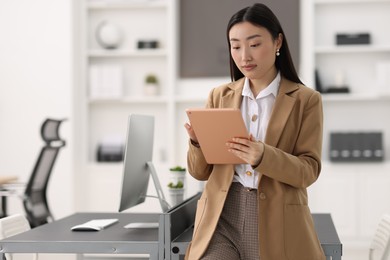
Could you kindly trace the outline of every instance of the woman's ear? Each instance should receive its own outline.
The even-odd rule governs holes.
[[[277,38],[276,39],[276,45],[277,49],[280,49],[282,47],[283,41],[283,34],[281,33],[279,33]]]

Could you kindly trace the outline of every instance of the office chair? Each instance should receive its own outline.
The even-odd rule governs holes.
[[[381,219],[379,223],[375,234],[370,246],[369,251],[369,260],[387,260],[389,256],[390,252],[390,215],[388,214],[384,214]]]
[[[6,217],[0,219],[0,239],[2,239],[10,237],[26,231],[30,230],[30,226],[28,221],[25,216],[24,216],[20,214],[17,214]],[[12,254],[6,254],[6,259],[8,260],[12,260]],[[37,260],[38,258],[37,254],[33,254],[33,260]]]
[[[20,185],[7,185],[5,189],[0,195],[3,196],[19,195],[22,199],[24,208],[31,227],[33,228],[53,220],[53,217],[49,208],[46,193],[48,184],[56,159],[61,148],[65,146],[65,141],[60,138],[59,133],[59,127],[64,120],[46,119],[41,126],[41,137],[45,143],[41,150],[32,172],[26,185],[23,194],[20,195]]]

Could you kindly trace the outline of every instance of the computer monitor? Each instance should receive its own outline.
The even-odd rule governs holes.
[[[152,162],[154,133],[154,116],[131,114],[128,119],[127,134],[125,149],[123,170],[121,190],[119,211],[123,211],[144,202],[147,195],[149,180],[151,173],[156,189],[158,198],[163,211],[166,212],[170,206],[166,202],[162,189]]]

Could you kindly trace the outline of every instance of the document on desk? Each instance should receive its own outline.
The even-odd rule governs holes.
[[[129,229],[147,228],[157,228],[159,227],[159,223],[155,222],[132,222],[134,223],[130,223],[125,226],[124,227],[124,228]]]
[[[71,230],[74,231],[99,231],[119,221],[117,220],[119,219],[94,219],[78,225],[72,227]]]

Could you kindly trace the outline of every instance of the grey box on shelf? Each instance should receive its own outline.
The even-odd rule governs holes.
[[[339,33],[337,34],[336,35],[336,44],[339,45],[345,45],[364,44],[370,44],[370,34],[368,33]]]
[[[124,150],[124,146],[122,145],[110,145],[102,144],[98,146],[97,155],[97,161],[100,162],[119,162],[123,161]]]
[[[139,40],[137,43],[137,48],[140,49],[155,49],[159,47],[159,42],[156,40]]]
[[[347,132],[345,133],[335,132],[330,134],[330,152],[329,150],[330,161],[335,162],[378,162],[383,161],[384,157],[383,142],[382,132]]]

